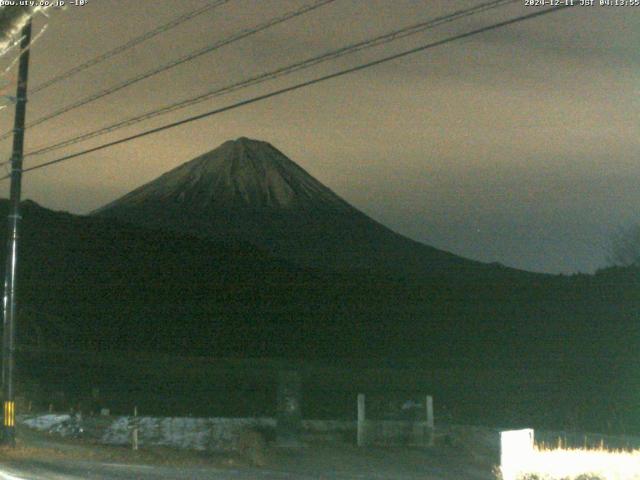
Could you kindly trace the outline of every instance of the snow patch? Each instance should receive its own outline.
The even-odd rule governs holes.
[[[217,417],[207,418],[181,417],[139,417],[125,416],[112,418],[110,422],[106,417],[83,417],[79,415],[59,414],[46,414],[42,415],[19,415],[17,421],[31,428],[65,437],[76,437],[85,436],[110,445],[127,445],[131,443],[132,431],[137,426],[140,445],[152,445],[194,450],[229,451],[236,449],[239,435],[244,431],[252,429],[275,429],[276,421],[272,418],[221,418]]]
[[[47,414],[45,415],[36,416],[28,417],[22,417],[22,423],[27,426],[34,429],[41,431],[48,431],[52,428],[70,420],[72,415],[66,414]],[[20,421],[20,417],[18,420]]]
[[[237,437],[244,430],[254,428],[275,428],[275,420],[268,418],[203,418],[181,417],[137,417],[139,443],[146,444],[196,450],[214,450],[219,451],[234,450],[237,445]],[[131,432],[135,426],[135,417],[120,417],[113,422],[102,435],[101,440],[104,444],[119,445],[124,445],[131,442]]]
[[[40,431],[44,431],[66,437],[80,437],[84,432],[82,416],[78,414],[74,415],[64,414],[49,414],[47,415],[29,417],[23,416],[17,420],[23,424]]]

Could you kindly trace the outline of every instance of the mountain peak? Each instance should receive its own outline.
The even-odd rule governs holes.
[[[236,149],[240,151],[243,149],[254,150],[266,149],[270,149],[277,150],[271,144],[265,141],[250,138],[242,136],[234,140],[229,140],[220,145],[217,149]]]
[[[192,207],[199,210],[286,209],[297,209],[320,208],[341,209],[350,208],[345,202],[268,142],[242,137],[225,142],[216,149],[185,163],[97,211],[138,205],[150,202],[156,203],[160,202]]]
[[[263,141],[249,138],[244,136],[240,136],[242,137],[239,137],[235,140],[231,140],[230,142],[238,143],[243,144],[264,144],[272,146],[267,142]]]
[[[225,142],[215,149],[185,163],[93,213],[127,222],[191,234],[198,236],[232,241],[238,239],[252,243],[276,255],[300,265],[348,270],[393,272],[403,277],[415,275],[425,276],[464,269],[476,271],[478,264],[408,239],[388,229],[347,203],[268,142],[242,137]]]

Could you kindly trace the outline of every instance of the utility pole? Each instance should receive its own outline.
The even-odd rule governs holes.
[[[16,99],[11,167],[10,202],[8,220],[8,235],[3,304],[3,314],[2,374],[3,386],[4,416],[2,444],[15,446],[15,401],[14,380],[15,350],[16,296],[16,284],[20,214],[21,189],[24,137],[27,95],[27,85],[29,61],[29,49],[31,38],[31,19],[23,28],[21,34],[20,55]]]

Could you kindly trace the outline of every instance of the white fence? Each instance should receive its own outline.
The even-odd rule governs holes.
[[[429,395],[424,396],[424,404],[420,404],[424,409],[425,421],[395,420],[377,420],[367,419],[366,410],[366,394],[358,394],[357,399],[357,443],[360,447],[373,444],[392,444],[396,443],[420,446],[433,446],[434,440],[434,422],[433,397]]]

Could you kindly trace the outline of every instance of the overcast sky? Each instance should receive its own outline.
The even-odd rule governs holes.
[[[639,75],[640,7],[594,7],[568,9],[389,63],[25,175],[23,195],[53,209],[85,214],[229,139],[245,136],[268,141],[353,205],[389,227],[412,238],[467,257],[536,271],[557,272],[590,272],[603,265],[611,232],[640,220],[640,174]],[[25,144],[28,151],[313,55],[481,2],[465,0],[337,0],[327,6],[229,46],[28,131]],[[36,85],[178,15],[208,3],[204,0],[99,0],[36,19],[35,33],[48,26],[32,48],[30,85]],[[29,99],[27,116],[30,121],[80,98],[312,0],[234,0]],[[26,158],[27,166],[329,72],[534,10],[522,2],[452,24],[198,105],[46,156]],[[11,128],[12,108],[0,111],[1,131]],[[11,142],[0,143],[0,154],[8,160]],[[1,194],[9,194],[4,181]]]

